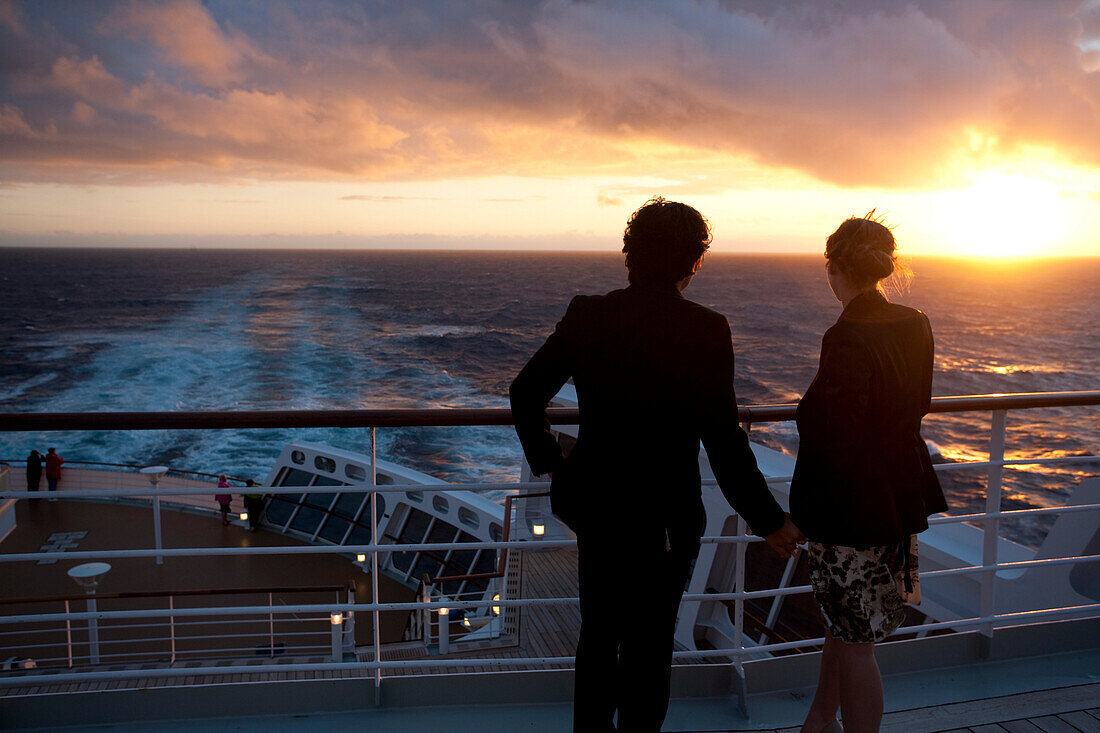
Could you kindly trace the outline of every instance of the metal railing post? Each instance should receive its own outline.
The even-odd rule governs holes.
[[[95,665],[100,663],[99,646],[98,621],[95,616],[91,616],[88,620],[87,628],[88,638],[90,663]],[[92,613],[97,613],[97,604],[93,589],[88,592],[87,605],[87,612]]]
[[[176,661],[176,643],[174,623],[174,601],[174,597],[170,595],[168,596],[169,603],[170,647],[171,654],[170,661],[173,665]]]
[[[377,502],[377,490],[376,428],[372,426],[370,430],[370,459],[371,513],[370,524],[372,545],[376,547],[378,543],[377,530],[378,525]],[[373,634],[374,660],[377,665],[375,669],[375,705],[380,704],[382,670],[380,665],[381,657],[380,632],[380,611],[376,609],[373,613]],[[379,603],[379,581],[378,576],[379,570],[378,553],[376,549],[372,554],[371,582],[373,603]]]
[[[71,619],[66,618],[67,651],[68,657],[68,667],[72,669],[73,665],[72,627]],[[67,599],[65,602],[65,613],[68,614],[71,612],[70,607],[70,603]]]
[[[154,493],[152,498],[154,525],[154,538],[156,550],[159,550],[163,548],[162,535],[161,506],[159,494]],[[162,555],[158,554],[155,558],[155,563],[159,565],[163,564],[164,559]],[[157,489],[157,484],[154,482],[153,489]]]
[[[274,643],[274,616],[273,611],[269,610],[269,658],[273,658],[275,656]],[[269,591],[269,601],[268,603],[269,609],[273,607],[273,593]]]
[[[1006,431],[1006,410],[993,410],[991,421],[989,464],[985,513],[994,515],[1001,510],[1003,466]],[[985,567],[997,564],[1000,520],[998,516],[989,516],[983,522],[983,542],[982,563]],[[991,616],[994,611],[994,596],[996,577],[996,569],[990,569],[981,574],[980,616],[984,618]],[[985,657],[989,656],[994,627],[993,621],[982,623],[980,631],[983,640],[980,654]]]
[[[733,662],[733,673],[732,678],[735,688],[733,692],[737,695],[739,707],[744,716],[748,718],[747,693],[747,686],[745,680],[745,673],[741,655],[738,655]],[[736,564],[734,583],[734,593],[743,593],[745,584],[745,562],[747,550],[745,539],[738,539],[735,550]],[[739,651],[744,649],[744,598],[737,598],[734,602],[734,648]],[[747,524],[742,516],[738,513],[736,527],[738,537],[745,537],[747,529]]]

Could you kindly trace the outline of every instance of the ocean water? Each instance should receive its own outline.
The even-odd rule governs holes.
[[[552,329],[573,294],[603,292],[626,284],[619,254],[265,251],[1,249],[3,300],[0,318],[0,412],[292,409],[307,408],[506,406],[509,381]],[[1100,389],[1100,259],[981,264],[921,258],[912,264],[916,274],[909,291],[892,297],[928,313],[937,341],[935,395]],[[712,254],[685,295],[725,314],[730,320],[737,357],[736,389],[742,405],[797,401],[816,370],[821,334],[839,315],[819,256],[759,256]],[[370,439],[363,430],[312,430],[169,431],[0,434],[0,459],[22,460],[30,449],[56,445],[67,459],[169,465],[176,468],[262,477],[286,442],[302,438],[362,450]],[[522,455],[510,428],[404,428],[379,430],[379,455],[453,481],[514,480]],[[1100,453],[1100,422],[1096,408],[1025,410],[1009,413],[1008,453],[1014,457],[1046,457]],[[1060,468],[1006,470],[1006,508],[1059,505],[1084,476],[1100,473],[1100,463]],[[948,460],[980,459],[988,453],[989,413],[926,417],[923,431]],[[981,507],[985,472],[971,471],[944,478],[954,512]],[[751,439],[793,453],[798,445],[793,423],[754,426]],[[1049,524],[1031,522],[1011,530],[1016,538],[1035,544]]]

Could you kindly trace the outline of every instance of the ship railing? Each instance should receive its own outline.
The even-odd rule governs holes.
[[[932,518],[931,524],[969,522],[984,530],[981,559],[975,564],[923,572],[922,582],[955,576],[978,575],[981,591],[980,611],[967,617],[903,627],[896,634],[975,630],[991,645],[997,629],[1067,619],[1100,619],[1100,603],[1085,603],[1067,607],[1041,606],[1007,613],[994,607],[995,589],[1004,571],[1052,568],[1098,562],[1100,555],[1085,554],[1004,562],[998,560],[1001,523],[1022,518],[1100,510],[1100,503],[1002,511],[1002,475],[1006,466],[1070,464],[1095,465],[1100,457],[1093,455],[1028,458],[1005,458],[1006,413],[1014,409],[1094,407],[1100,404],[1100,391],[934,398],[931,413],[985,411],[991,415],[989,460],[937,465],[936,471],[986,470],[985,512]],[[276,612],[329,614],[335,625],[337,614],[370,613],[374,618],[373,659],[295,665],[295,671],[345,671],[370,674],[379,688],[385,671],[509,666],[550,667],[572,664],[572,656],[480,658],[454,656],[404,660],[382,660],[379,617],[384,612],[426,612],[434,614],[453,605],[451,601],[379,602],[378,597],[379,556],[396,551],[545,549],[576,546],[570,539],[516,539],[462,543],[381,543],[374,533],[368,545],[162,548],[66,552],[65,560],[108,560],[114,557],[132,558],[359,553],[371,555],[372,601],[335,604],[264,605],[178,609],[173,615],[200,620],[209,617],[245,617]],[[510,411],[498,409],[283,411],[231,413],[0,414],[0,430],[112,430],[324,427],[369,428],[372,477],[377,475],[375,453],[377,429],[393,427],[476,425],[511,425]],[[747,534],[742,520],[735,536],[706,536],[702,543],[734,544],[739,557],[732,592],[684,594],[683,602],[733,602],[736,645],[731,648],[676,651],[676,661],[721,660],[742,675],[744,660],[823,644],[823,637],[749,645],[744,636],[744,602],[756,599],[777,599],[811,590],[807,585],[745,591],[744,554],[748,545],[763,541]],[[163,609],[0,615],[0,627],[22,623],[79,622],[108,619],[135,620],[164,617]],[[371,495],[373,517],[378,494],[404,492],[408,486],[377,486],[372,481],[359,486],[261,487],[264,494],[359,492]],[[524,608],[577,605],[577,597],[537,598],[505,597],[464,601],[466,608]],[[796,405],[743,407],[738,417],[745,424],[793,420]],[[545,482],[432,485],[432,491],[542,491]],[[81,491],[97,498],[195,493],[195,488]],[[135,677],[135,672],[98,670],[77,674],[52,674],[49,679],[56,682]],[[579,416],[575,409],[549,409],[552,424],[575,424]],[[37,561],[49,555],[40,553],[0,553],[0,563]],[[141,669],[141,677],[177,677],[195,674],[193,670]],[[0,676],[0,686],[23,685],[27,671]],[[286,666],[250,665],[249,672],[285,671]],[[0,495],[0,500],[34,498],[9,489]],[[769,483],[788,483],[790,476],[769,478]]]
[[[333,599],[325,607],[341,605],[354,600],[355,586],[351,585],[290,586],[95,593],[0,599],[0,609],[5,615],[32,614],[38,619],[0,630],[0,657],[9,671],[44,668],[91,669],[98,665],[144,665],[156,663],[194,668],[213,661],[231,659],[328,657],[343,662],[345,651],[352,652],[344,632],[349,626],[333,622],[332,611],[307,613],[281,610],[292,600],[314,603],[327,594]],[[245,616],[194,618],[186,615],[186,608],[212,608],[254,600],[266,600],[269,610]],[[112,609],[156,608],[159,615],[127,621],[112,618]],[[66,615],[84,606],[91,616],[85,624],[74,624],[70,618],[60,622],[48,620],[63,608]]]

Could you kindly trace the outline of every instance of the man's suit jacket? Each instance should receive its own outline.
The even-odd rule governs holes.
[[[514,380],[510,392],[514,421],[528,462],[535,474],[553,473],[551,502],[555,513],[581,536],[616,536],[624,532],[652,537],[666,536],[674,546],[696,548],[706,520],[701,497],[698,455],[701,439],[722,492],[758,535],[767,535],[781,527],[786,516],[769,491],[738,421],[733,381],[734,358],[728,322],[722,315],[683,298],[675,287],[635,285],[600,296],[577,296],[553,333]],[[550,432],[545,410],[548,402],[571,376],[576,387],[580,414],[578,441],[566,459]]]
[[[919,428],[930,406],[933,363],[933,337],[927,317],[920,311],[891,303],[874,291],[855,297],[823,337],[819,370],[797,409],[800,442],[790,498],[792,520],[811,540],[860,548],[898,543],[927,528],[927,516],[948,509]]]

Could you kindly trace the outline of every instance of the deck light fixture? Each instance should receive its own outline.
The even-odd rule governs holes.
[[[336,626],[341,624],[343,620],[343,614],[339,612],[334,612],[330,614],[331,625]]]
[[[449,616],[449,608],[445,607],[442,607],[437,610],[440,617]]]
[[[537,522],[532,525],[532,534],[537,537],[542,537],[545,533],[545,524],[541,522]]]
[[[471,623],[469,618],[468,617],[464,617],[462,621],[462,625],[467,629],[471,629]]]
[[[241,512],[239,515],[240,520],[243,521],[247,521],[249,516],[247,512]]]
[[[153,512],[154,518],[154,534],[155,546],[158,551],[162,549],[161,528],[161,516],[159,495],[155,492],[152,497]],[[164,477],[169,469],[165,466],[151,466],[140,469],[140,473],[146,475],[154,490],[156,490],[160,479]],[[155,558],[156,565],[163,564],[163,555],[157,554]]]
[[[501,609],[500,605],[492,605],[491,609],[494,615],[500,615]],[[495,593],[492,599],[495,602],[499,602],[501,598],[500,593]]]
[[[95,595],[99,581],[111,568],[110,564],[102,562],[92,562],[78,565],[70,569],[67,574],[84,589],[88,596],[87,603],[87,611],[93,614],[98,612]],[[91,664],[98,664],[100,660],[100,652],[97,617],[93,616],[88,619],[87,625],[89,652],[89,660]]]
[[[360,553],[356,555],[356,561],[361,563],[366,561],[366,554],[362,553]]]

